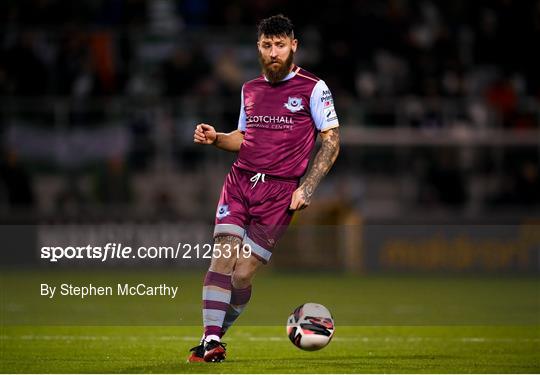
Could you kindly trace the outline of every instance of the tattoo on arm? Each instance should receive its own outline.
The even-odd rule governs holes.
[[[327,135],[323,138],[321,147],[317,153],[305,179],[301,186],[301,190],[303,194],[306,204],[310,203],[313,194],[322,179],[328,172],[334,163],[339,153],[339,131],[337,127],[329,130]]]

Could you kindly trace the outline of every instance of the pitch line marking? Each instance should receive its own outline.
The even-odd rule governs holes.
[[[152,340],[167,341],[196,341],[200,340],[200,336],[175,336],[171,335],[163,336],[133,336],[81,335],[23,335],[19,336],[7,335],[1,335],[0,340],[51,341],[57,340],[62,341],[104,341],[119,340],[142,341]],[[499,342],[540,342],[540,338],[517,338],[513,337],[503,338],[469,337],[455,338],[433,337],[420,337],[416,336],[404,337],[393,336],[381,337],[338,337],[333,337],[332,341],[345,342],[421,342],[425,341],[430,342],[439,342],[446,341],[470,343]],[[231,337],[232,340],[239,340],[246,339],[250,341],[268,341],[279,342],[289,340],[284,336],[249,336],[244,335]]]

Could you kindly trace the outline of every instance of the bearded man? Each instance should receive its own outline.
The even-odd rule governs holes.
[[[203,145],[211,145],[226,151],[237,152],[238,156],[224,182],[216,213],[214,235],[214,251],[209,269],[204,280],[202,297],[204,333],[200,344],[190,350],[189,362],[222,362],[227,353],[221,338],[242,312],[250,299],[252,291],[252,280],[257,270],[269,261],[276,243],[290,222],[294,212],[305,208],[310,204],[314,191],[335,162],[339,151],[339,125],[331,93],[324,81],[294,64],[294,56],[298,46],[291,21],[282,14],[263,19],[258,26],[258,52],[262,75],[243,84],[238,129],[230,133],[218,133],[212,125],[202,123],[197,125],[194,134],[194,142]],[[321,138],[321,146],[308,170],[310,155],[315,146],[317,135]]]

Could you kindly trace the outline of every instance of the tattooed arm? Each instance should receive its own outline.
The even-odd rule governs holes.
[[[300,210],[306,207],[311,203],[312,195],[322,179],[327,173],[335,162],[339,152],[339,128],[336,127],[320,133],[322,141],[322,145],[316,155],[313,163],[309,170],[305,179],[298,189],[294,192],[291,200],[290,209],[293,210]]]

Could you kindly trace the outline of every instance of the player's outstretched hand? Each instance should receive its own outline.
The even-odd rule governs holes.
[[[202,123],[197,125],[194,134],[194,143],[203,144],[207,145],[215,142],[217,135],[216,131],[213,126],[206,124]]]
[[[307,199],[306,194],[303,187],[302,186],[295,190],[292,196],[290,205],[289,209],[294,211],[299,210],[301,210],[305,208],[309,205],[310,201]]]

